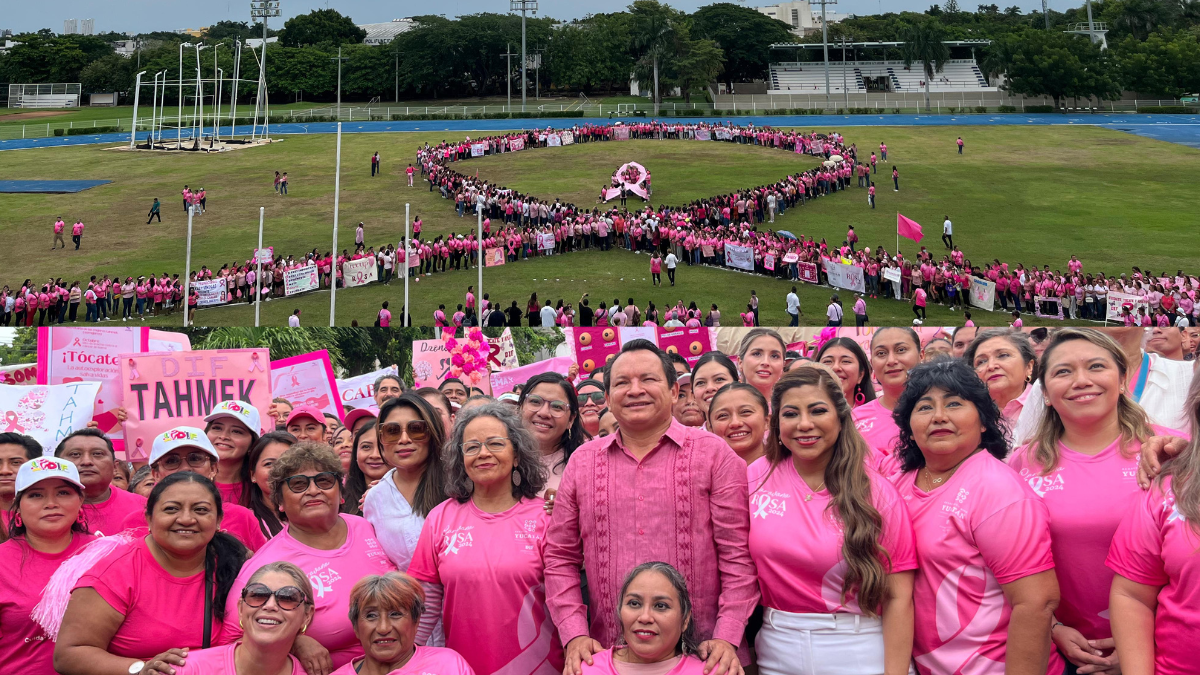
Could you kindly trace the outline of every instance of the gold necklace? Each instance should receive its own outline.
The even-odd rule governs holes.
[[[804,499],[807,503],[812,500],[814,493],[818,492],[826,486],[823,480],[816,489],[814,489],[808,494],[806,494]]]

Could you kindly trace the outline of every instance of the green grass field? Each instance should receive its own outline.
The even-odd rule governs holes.
[[[1155,270],[1196,269],[1200,259],[1191,241],[1200,222],[1191,201],[1191,181],[1200,151],[1094,127],[857,127],[840,130],[867,151],[886,140],[890,162],[878,174],[878,209],[868,209],[864,190],[853,189],[787,212],[774,227],[839,242],[853,223],[864,245],[893,244],[897,210],[925,224],[927,246],[938,252],[941,219],[948,214],[955,223],[955,240],[977,264],[994,258],[1062,269],[1071,254],[1079,255],[1088,271],[1122,272],[1134,265]],[[281,143],[214,156],[154,155],[83,146],[1,153],[0,179],[108,178],[115,183],[72,195],[0,195],[0,227],[9,263],[0,268],[0,283],[18,287],[24,278],[86,279],[93,274],[183,273],[186,220],[178,195],[184,184],[207,188],[209,211],[194,220],[193,268],[245,261],[256,242],[259,206],[266,207],[265,244],[283,252],[326,251],[332,246],[334,135],[286,136]],[[616,141],[472,160],[457,167],[548,199],[558,197],[591,207],[601,184],[624,161],[638,160],[653,172],[656,202],[675,204],[776,179],[815,160],[779,151],[726,144],[679,141]],[[484,285],[494,300],[523,304],[531,292],[575,302],[587,290],[594,300],[633,297],[638,301],[717,303],[731,325],[753,287],[762,299],[764,323],[785,323],[782,300],[791,284],[724,270],[683,268],[675,291],[655,291],[636,279],[649,272],[646,258],[616,251],[537,260],[487,270]],[[354,225],[364,220],[368,242],[399,241],[406,202],[424,219],[426,236],[468,230],[475,222],[455,216],[453,205],[423,187],[403,187],[403,170],[418,143],[461,138],[463,131],[344,135],[338,248],[353,248]],[[427,277],[412,294],[414,320],[426,324],[439,302],[453,309],[476,276],[461,272]],[[339,323],[370,324],[382,299],[400,308],[396,284],[339,292]],[[263,322],[279,324],[294,305],[303,308],[307,325],[328,322],[327,294],[271,302]],[[52,222],[57,215],[87,223],[82,250],[49,251]],[[907,305],[881,300],[870,304],[873,323],[907,322],[912,316]],[[201,311],[202,324],[244,324],[253,321],[252,310],[228,308]],[[829,289],[802,286],[802,301],[813,322],[822,322]],[[274,170],[290,172],[291,195],[279,198],[271,189]],[[154,196],[163,200],[163,224],[145,225],[144,217]],[[385,174],[371,178],[368,157],[379,150]],[[1006,315],[975,312],[977,324],[1006,322]],[[899,166],[901,193],[890,190],[890,164]],[[968,154],[957,156],[952,141],[961,132],[968,142]],[[932,309],[929,318],[954,322],[954,315]]]

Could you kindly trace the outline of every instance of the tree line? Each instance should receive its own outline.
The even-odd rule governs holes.
[[[903,41],[909,44],[902,55],[934,74],[948,58],[942,40],[988,39],[993,43],[978,52],[981,68],[996,82],[1002,74],[1008,91],[1031,96],[1112,98],[1127,90],[1151,97],[1173,98],[1200,91],[1200,0],[1101,0],[1092,4],[1094,19],[1108,23],[1107,51],[1083,37],[1063,32],[1070,26],[1087,20],[1083,7],[1046,14],[979,4],[974,12],[960,9],[955,0],[922,11],[851,17],[829,27],[830,42],[845,37],[854,41]],[[686,98],[714,81],[745,82],[767,77],[771,43],[822,41],[819,33],[798,39],[786,24],[739,4],[721,2],[687,13],[655,0],[635,0],[625,11],[597,14],[565,23],[541,16],[527,19],[527,46],[541,61],[535,75],[531,58],[528,87],[559,94],[626,92],[631,74],[648,90],[657,78],[659,95],[678,86]],[[510,85],[519,92],[520,58],[503,55],[520,52],[520,16],[486,13],[458,17],[418,16],[414,27],[386,45],[362,45],[365,32],[336,10],[323,9],[288,19],[267,50],[267,79],[273,101],[331,101],[337,94],[337,48],[343,53],[342,100],[445,99],[504,95]],[[115,54],[110,42],[125,36],[56,35],[44,30],[12,38],[21,43],[0,56],[0,82],[81,82],[85,92],[118,91],[130,99],[137,69],[179,77],[179,35],[167,33],[142,34],[135,59]],[[216,66],[232,77],[235,41],[263,36],[261,25],[222,21],[208,29],[204,44],[221,46],[201,52],[201,69],[208,79]],[[257,79],[257,55],[244,48],[240,68],[244,79]],[[185,50],[183,77],[195,78],[195,55]],[[238,92],[249,101],[254,91],[244,87]],[[820,50],[811,50],[805,57],[820,60]]]

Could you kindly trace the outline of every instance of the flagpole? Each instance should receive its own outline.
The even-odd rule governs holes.
[[[340,191],[340,169],[341,147],[342,123],[338,121],[337,129],[335,175],[335,196],[333,216],[333,248],[334,270],[333,279],[331,284],[330,315],[329,323],[330,327],[334,327],[335,323],[336,292],[337,284],[336,272],[338,267],[337,260],[337,244]],[[265,41],[264,43],[264,55],[265,53]]]
[[[410,326],[409,293],[409,270],[411,250],[410,243],[410,204],[406,202],[405,209],[405,234],[403,243],[405,255],[404,286],[404,298],[403,319],[402,324],[405,328]]]

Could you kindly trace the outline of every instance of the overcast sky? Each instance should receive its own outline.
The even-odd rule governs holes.
[[[48,28],[61,33],[64,19],[94,18],[96,32],[142,32],[201,27],[222,20],[249,21],[249,0],[41,0],[37,2],[22,2],[18,0],[0,0],[4,7],[0,14],[0,29],[11,29],[16,33]],[[444,0],[436,3],[388,2],[381,0],[339,0],[327,2],[312,0],[282,0],[283,19],[328,6],[352,17],[356,23],[382,22],[415,14],[442,13],[449,17],[488,11],[503,12],[509,8],[508,0]],[[591,13],[622,10],[631,0],[542,0],[540,14],[564,20],[581,17]],[[908,10],[924,11],[936,0],[842,0],[839,4],[830,6],[829,11],[863,14]],[[672,6],[689,11],[710,4],[713,0],[668,0]],[[1027,10],[1040,5],[1040,0],[1007,0],[997,3],[1002,7],[1015,4]],[[1062,9],[1079,3],[1055,0],[1051,7]],[[747,0],[747,6],[770,5],[772,0]],[[962,9],[973,8],[970,0],[959,0]]]

